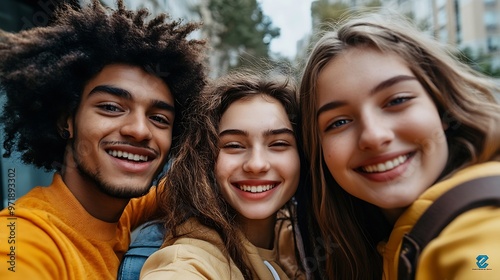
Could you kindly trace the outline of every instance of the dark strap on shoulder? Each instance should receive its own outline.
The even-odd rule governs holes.
[[[404,236],[399,259],[398,270],[398,279],[414,279],[420,253],[427,244],[433,239],[454,219],[461,214],[471,209],[483,206],[492,205],[500,205],[500,176],[490,176],[472,180],[461,184],[448,191],[440,197],[428,208],[417,222],[409,233]]]

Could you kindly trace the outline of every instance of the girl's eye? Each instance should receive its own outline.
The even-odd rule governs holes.
[[[269,146],[274,147],[284,147],[291,146],[289,145],[291,144],[286,141],[276,141],[270,144],[272,145]]]
[[[222,146],[223,149],[240,149],[244,148],[243,145],[242,145],[238,143],[230,142],[232,143],[227,143]]]
[[[325,131],[331,130],[332,129],[336,129],[348,124],[348,123],[352,122],[350,120],[346,119],[343,119],[335,121],[328,126]]]
[[[403,96],[399,96],[401,97],[397,97],[389,101],[386,106],[387,107],[395,106],[406,102],[409,100],[410,100],[414,97]]]

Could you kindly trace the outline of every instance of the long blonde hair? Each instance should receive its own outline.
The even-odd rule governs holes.
[[[310,54],[302,78],[300,89],[305,156],[310,162],[313,192],[313,206],[316,218],[320,227],[323,240],[336,244],[335,248],[325,251],[326,273],[329,279],[359,279],[379,278],[382,274],[382,260],[376,249],[377,243],[389,235],[391,228],[388,224],[384,227],[380,212],[375,207],[348,194],[335,182],[325,165],[318,134],[316,108],[318,76],[327,63],[350,48],[371,47],[386,53],[395,54],[403,59],[436,104],[442,120],[448,127],[446,133],[450,156],[442,176],[446,176],[465,166],[491,160],[498,160],[500,152],[500,108],[494,97],[494,91],[499,90],[492,81],[459,62],[446,48],[414,27],[411,23],[396,14],[382,16],[371,14],[349,19],[340,25],[333,31],[328,31],[317,41]]]

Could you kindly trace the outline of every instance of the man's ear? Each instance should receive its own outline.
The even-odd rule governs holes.
[[[72,116],[71,116],[64,115],[59,118],[58,123],[58,130],[59,134],[63,139],[67,140],[73,138],[74,133],[73,128],[73,120]]]

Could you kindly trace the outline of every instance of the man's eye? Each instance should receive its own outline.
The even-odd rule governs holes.
[[[169,125],[170,123],[170,121],[164,116],[158,115],[153,116],[149,117],[154,121],[159,123]]]
[[[98,105],[98,107],[106,111],[111,112],[120,112],[122,111],[119,107],[112,104],[100,104],[102,105]]]

